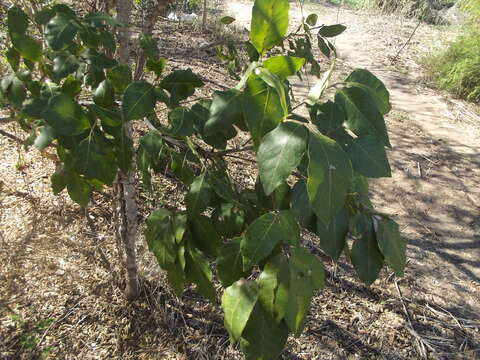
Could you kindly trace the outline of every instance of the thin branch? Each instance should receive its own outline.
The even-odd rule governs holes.
[[[0,130],[0,135],[2,135],[6,137],[11,139],[20,144],[23,144],[24,142],[23,140],[16,136],[5,131],[1,129]]]

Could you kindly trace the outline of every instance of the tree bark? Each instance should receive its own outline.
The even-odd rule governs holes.
[[[114,186],[114,212],[115,232],[120,260],[123,265],[126,272],[126,280],[125,295],[128,300],[132,300],[138,297],[138,275],[136,259],[136,248],[135,250],[137,227],[137,217],[138,213],[136,203],[136,187],[135,174],[133,169],[134,165],[132,162],[132,169],[126,173],[120,170],[117,174]],[[119,28],[118,33],[119,48],[117,54],[119,62],[123,64],[129,64],[130,46],[130,39],[131,35],[128,26],[131,17],[132,7],[132,0],[117,0],[117,14],[119,21],[127,25],[127,27]],[[129,122],[124,125],[125,136],[132,138],[132,124]]]

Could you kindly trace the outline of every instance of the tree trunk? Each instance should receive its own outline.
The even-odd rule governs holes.
[[[207,9],[207,0],[204,0],[203,3],[203,8],[202,21],[202,25],[204,31],[206,29],[206,25]]]
[[[115,234],[117,242],[120,260],[126,271],[126,280],[125,295],[128,300],[132,300],[138,297],[138,279],[135,243],[136,243],[137,221],[136,190],[136,185],[135,176],[132,162],[132,169],[126,173],[120,170],[117,174],[114,186],[114,210]],[[132,7],[132,0],[117,0],[117,12],[119,21],[127,25],[127,27],[119,29],[118,34],[119,47],[117,53],[119,62],[123,64],[129,64],[130,46],[130,32],[128,25],[130,22]],[[125,136],[132,138],[132,124],[129,122],[124,125]]]

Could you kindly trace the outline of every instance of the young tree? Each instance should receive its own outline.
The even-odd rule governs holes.
[[[368,197],[368,178],[391,176],[385,147],[391,147],[383,116],[390,110],[389,95],[382,82],[367,70],[355,70],[343,82],[329,85],[335,62],[336,51],[329,39],[345,31],[344,25],[317,25],[317,15],[310,15],[294,33],[288,34],[289,0],[256,0],[252,12],[250,39],[245,45],[251,60],[236,86],[224,91],[215,91],[210,99],[201,99],[188,108],[187,101],[204,82],[188,68],[164,74],[165,59],[160,58],[155,40],[148,34],[140,36],[147,69],[156,79],[150,82],[132,78],[128,47],[128,24],[131,4],[125,0],[117,3],[118,20],[104,13],[91,13],[81,17],[66,5],[58,4],[42,9],[32,19],[18,6],[8,11],[8,31],[11,44],[7,56],[13,72],[0,80],[0,97],[22,128],[30,134],[25,143],[41,150],[55,149],[57,158],[57,171],[51,176],[53,192],[57,194],[66,189],[73,201],[86,207],[91,192],[113,184],[117,202],[118,240],[124,245],[128,272],[127,296],[136,295],[136,274],[134,244],[136,228],[135,206],[134,155],[145,187],[151,186],[152,174],[170,173],[189,190],[185,194],[186,211],[158,209],[148,217],[145,235],[148,244],[178,295],[182,294],[185,284],[194,283],[199,293],[213,301],[217,300],[217,290],[213,284],[214,273],[224,289],[221,299],[226,328],[233,342],[238,341],[247,359],[275,359],[281,353],[289,333],[299,336],[303,329],[314,292],[325,285],[323,263],[309,248],[302,246],[301,228],[312,232],[320,237],[319,248],[336,261],[343,252],[350,259],[360,278],[367,284],[373,283],[385,263],[401,276],[405,265],[405,243],[400,237],[397,224],[387,216],[375,210]],[[241,188],[233,182],[227,159],[248,152],[254,155],[259,174],[255,188]],[[292,108],[290,79],[306,67],[319,78],[304,101]],[[132,123],[144,121],[151,130],[139,139],[139,146],[135,150],[131,136]],[[331,63],[329,70],[322,74],[312,51],[313,39]],[[44,28],[45,47],[27,31],[33,22]],[[240,132],[247,134],[252,144],[237,148],[228,146]],[[159,101],[168,108],[168,123],[159,119],[154,110]],[[119,36],[118,61],[108,56],[117,47],[110,30],[117,28]],[[235,60],[236,48],[219,49],[219,55],[229,61]],[[334,98],[324,100],[326,89],[336,88]],[[309,117],[301,116],[294,111],[302,105]],[[278,56],[288,42],[288,54]]]

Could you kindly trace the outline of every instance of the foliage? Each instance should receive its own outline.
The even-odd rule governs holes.
[[[281,353],[289,333],[299,336],[304,328],[314,292],[326,286],[322,261],[302,244],[301,229],[308,230],[320,236],[320,248],[335,260],[343,253],[351,260],[360,278],[368,285],[375,280],[385,263],[401,276],[405,265],[405,244],[394,221],[374,209],[368,197],[368,178],[391,176],[385,147],[390,147],[384,116],[390,109],[389,94],[379,79],[366,70],[355,70],[339,85],[333,100],[323,99],[335,64],[336,51],[329,39],[345,31],[344,25],[317,25],[318,16],[310,16],[293,33],[287,34],[289,0],[257,0],[254,6],[249,46],[251,62],[234,88],[215,92],[211,98],[193,102],[189,100],[205,82],[189,69],[163,73],[164,63],[153,69],[156,77],[153,82],[132,82],[130,67],[118,63],[108,55],[114,47],[109,35],[118,22],[106,14],[94,12],[80,17],[67,6],[59,4],[43,9],[40,16],[31,19],[17,6],[8,12],[8,32],[11,42],[9,61],[13,72],[1,79],[1,97],[22,128],[30,134],[25,145],[57,153],[57,170],[51,177],[53,192],[57,194],[66,189],[73,201],[83,206],[87,205],[91,193],[111,185],[118,170],[131,170],[134,155],[144,184],[152,184],[152,174],[170,173],[188,189],[185,198],[186,211],[158,208],[147,218],[145,235],[147,243],[177,294],[181,295],[185,286],[194,282],[199,293],[213,301],[218,297],[213,281],[217,276],[223,286],[222,307],[225,314],[225,326],[233,342],[238,341],[247,359],[275,359]],[[255,188],[240,188],[233,183],[226,158],[245,151],[254,151],[259,174]],[[304,66],[320,78],[303,103],[309,118],[298,115],[292,108],[290,77],[298,75]],[[151,130],[139,139],[138,149],[124,133],[122,125],[130,121],[145,122]],[[157,44],[145,35],[141,42],[148,60],[159,62]],[[229,143],[241,130],[251,138],[252,146],[227,149]],[[313,52],[314,43],[332,64],[323,74]],[[32,20],[45,28],[46,47],[31,33]],[[162,122],[155,114],[156,103],[163,103],[168,109],[168,122]],[[287,54],[278,55],[287,41],[289,49]]]
[[[480,2],[469,0],[463,0],[460,5],[471,15],[469,21],[463,30],[461,35],[450,44],[447,49],[432,56],[425,57],[423,60],[430,77],[435,85],[469,101],[480,102],[480,31],[478,27],[480,20]]]

